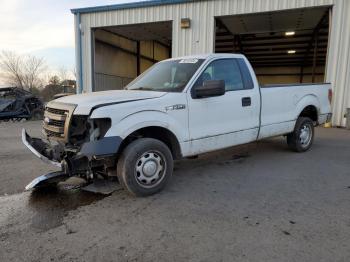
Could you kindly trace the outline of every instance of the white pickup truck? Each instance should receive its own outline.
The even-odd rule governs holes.
[[[93,182],[97,177],[108,179],[115,177],[123,187],[136,196],[144,196],[153,194],[163,189],[172,176],[174,160],[255,141],[269,137],[286,135],[288,147],[300,153],[307,150],[311,147],[314,137],[314,126],[325,123],[331,116],[330,102],[332,93],[330,84],[305,84],[260,86],[249,62],[242,54],[210,54],[169,59],[156,64],[129,84],[124,90],[108,91],[68,96],[49,102],[46,107],[43,127],[47,140],[31,138],[24,129],[21,137],[25,145],[36,155],[43,160],[60,167],[62,171],[41,176],[28,185],[27,190],[58,181],[69,176],[79,176]]]

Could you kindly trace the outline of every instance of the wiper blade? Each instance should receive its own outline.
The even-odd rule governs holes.
[[[142,90],[153,91],[153,89],[148,87],[137,87],[139,88],[130,89],[133,90]]]

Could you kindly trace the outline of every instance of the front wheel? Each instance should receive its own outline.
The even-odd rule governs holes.
[[[140,138],[130,143],[123,151],[118,161],[117,168],[117,173],[118,179],[122,186],[135,196],[146,196],[154,194],[162,190],[169,181],[172,175],[173,169],[173,160],[172,155],[168,147],[162,142],[156,139],[148,138]]]
[[[310,149],[312,145],[314,137],[314,127],[313,122],[310,118],[306,117],[299,117],[296,122],[296,124],[293,132],[287,135],[287,143],[289,147],[293,150],[297,152],[304,152]]]

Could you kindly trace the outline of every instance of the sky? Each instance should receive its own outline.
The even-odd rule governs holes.
[[[122,3],[140,1],[138,0],[0,0],[0,50],[7,50],[14,51],[20,54],[32,54],[44,58],[48,66],[53,70],[57,70],[64,67],[71,71],[75,67],[74,34],[74,16],[69,9]]]

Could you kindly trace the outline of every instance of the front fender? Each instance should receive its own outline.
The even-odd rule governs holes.
[[[167,129],[175,135],[179,142],[183,141],[188,139],[188,129],[182,124],[174,118],[164,112],[160,111],[155,111],[150,110],[144,111],[137,112],[127,116],[122,119],[117,123],[113,124],[104,137],[114,136],[118,135],[124,139],[133,132],[142,128],[153,126],[162,127]]]

